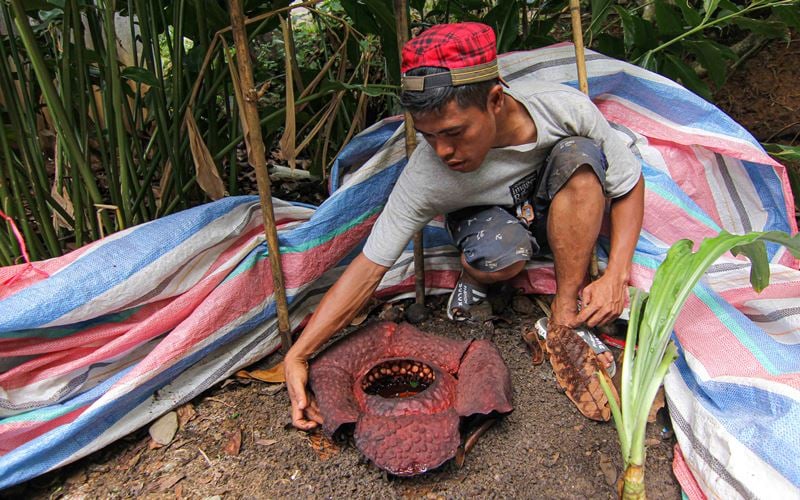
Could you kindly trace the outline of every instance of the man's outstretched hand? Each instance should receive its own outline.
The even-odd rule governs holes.
[[[578,314],[577,320],[578,324],[585,324],[590,327],[607,324],[618,318],[625,306],[628,293],[628,280],[611,274],[607,273],[586,286],[582,293],[582,308]]]
[[[291,352],[286,355],[284,362],[284,370],[288,393],[291,401],[291,410],[292,424],[297,428],[303,430],[311,430],[324,422],[315,401],[309,394],[307,390],[308,372],[308,364],[306,360],[291,356]]]

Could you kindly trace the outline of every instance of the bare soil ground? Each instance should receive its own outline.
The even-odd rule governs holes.
[[[614,483],[622,469],[613,424],[592,422],[582,417],[558,387],[548,363],[534,367],[519,332],[538,318],[539,311],[521,312],[506,308],[490,326],[484,323],[452,324],[444,315],[442,297],[429,299],[429,318],[418,326],[428,332],[463,338],[492,337],[512,373],[514,412],[490,429],[467,456],[463,469],[449,462],[438,470],[410,479],[390,477],[365,460],[350,442],[327,442],[319,433],[305,434],[289,427],[288,397],[283,385],[231,379],[213,388],[182,409],[185,421],[169,445],[155,449],[145,428],[73,464],[0,493],[1,498],[217,498],[340,497],[437,498],[442,497],[615,498]],[[789,44],[775,42],[745,64],[717,94],[717,103],[761,140],[798,145],[800,99],[800,67],[794,63],[800,48],[797,37]],[[674,440],[659,422],[648,428],[647,495],[655,499],[678,499],[681,493],[671,469]],[[277,354],[259,363],[261,369],[281,361]]]

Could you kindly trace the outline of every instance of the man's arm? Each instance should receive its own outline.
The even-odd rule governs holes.
[[[324,296],[303,332],[285,356],[284,365],[287,388],[291,401],[291,409],[292,421],[295,427],[306,430],[316,427],[322,421],[315,404],[309,397],[306,387],[308,376],[308,359],[338,331],[348,325],[367,302],[389,268],[372,262],[361,252],[348,266],[344,273]]]
[[[592,327],[612,321],[620,315],[625,305],[632,265],[632,259],[642,226],[644,205],[644,178],[640,175],[638,182],[627,194],[612,200],[610,215],[610,252],[608,265],[605,273],[596,281],[586,286],[582,293],[583,307],[578,316],[578,321]]]

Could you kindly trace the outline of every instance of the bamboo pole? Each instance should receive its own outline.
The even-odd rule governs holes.
[[[581,22],[580,4],[580,0],[569,0],[569,3],[576,60],[579,87],[580,91],[587,95],[589,94],[588,81]],[[599,277],[599,270],[596,246],[593,249],[589,269],[590,279],[593,281]]]
[[[255,170],[262,212],[272,274],[279,332],[281,337],[281,348],[284,353],[290,348],[291,340],[287,300],[280,260],[279,245],[272,201],[270,180],[267,171],[265,150],[257,108],[257,91],[255,87],[241,0],[230,0],[230,11],[232,31],[235,44],[238,69],[242,94],[245,98],[244,106],[240,115],[245,136],[249,159]]]
[[[424,249],[423,234],[422,229],[414,235],[414,241],[413,245],[414,253],[415,285],[415,295],[417,304],[424,305],[425,301]],[[407,0],[394,0],[394,8],[396,20],[397,43],[401,61],[402,59],[402,48],[408,40],[409,26],[408,28],[407,4]],[[404,115],[406,146],[406,152],[407,158],[410,158],[416,147],[416,135],[411,114],[405,110]]]

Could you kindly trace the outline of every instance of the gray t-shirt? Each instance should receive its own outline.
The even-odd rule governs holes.
[[[535,143],[490,149],[480,169],[472,172],[458,172],[451,170],[442,162],[428,143],[422,139],[414,152],[392,191],[385,207],[375,224],[363,250],[366,257],[377,264],[391,267],[415,233],[434,217],[468,207],[493,205],[510,207],[514,205],[511,186],[539,170],[543,166],[552,147],[561,139],[572,136],[588,137],[600,144],[608,162],[604,189],[607,197],[614,198],[624,195],[634,187],[640,177],[641,165],[631,150],[632,142],[613,130],[594,104],[581,92],[565,85],[547,82],[537,82],[536,86],[511,86],[505,92],[525,106],[537,127],[537,139]]]

